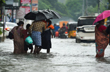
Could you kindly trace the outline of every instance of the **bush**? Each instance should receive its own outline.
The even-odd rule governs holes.
[[[1,27],[0,29],[0,35],[3,33]]]

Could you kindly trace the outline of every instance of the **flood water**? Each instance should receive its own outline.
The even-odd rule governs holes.
[[[96,59],[95,56],[95,44],[94,42],[86,43],[75,43],[75,39],[63,39],[53,38],[52,41],[52,46],[50,54],[48,54],[47,55],[46,50],[41,50],[40,54],[38,55],[34,55],[29,53],[27,54],[22,54],[16,55],[12,54],[13,50],[13,41],[8,39],[5,40],[5,42],[0,43],[0,72],[109,72],[110,70],[110,46],[107,47],[105,52],[105,56],[104,58]]]

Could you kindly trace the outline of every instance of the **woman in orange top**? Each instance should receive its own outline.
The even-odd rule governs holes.
[[[41,48],[46,49],[47,49],[47,53],[50,53],[51,43],[51,33],[52,35],[51,29],[54,29],[54,26],[52,25],[50,20],[46,20],[45,24],[46,22],[46,29],[42,34],[42,44]]]

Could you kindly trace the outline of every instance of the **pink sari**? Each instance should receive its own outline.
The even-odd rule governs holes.
[[[104,57],[104,52],[109,42],[109,40],[108,36],[104,35],[103,33],[99,31],[97,27],[95,27],[95,37],[96,49],[96,57]]]

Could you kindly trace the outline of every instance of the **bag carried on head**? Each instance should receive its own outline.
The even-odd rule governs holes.
[[[28,44],[28,45],[33,43],[33,41],[31,37],[29,35],[25,40],[26,44]]]

